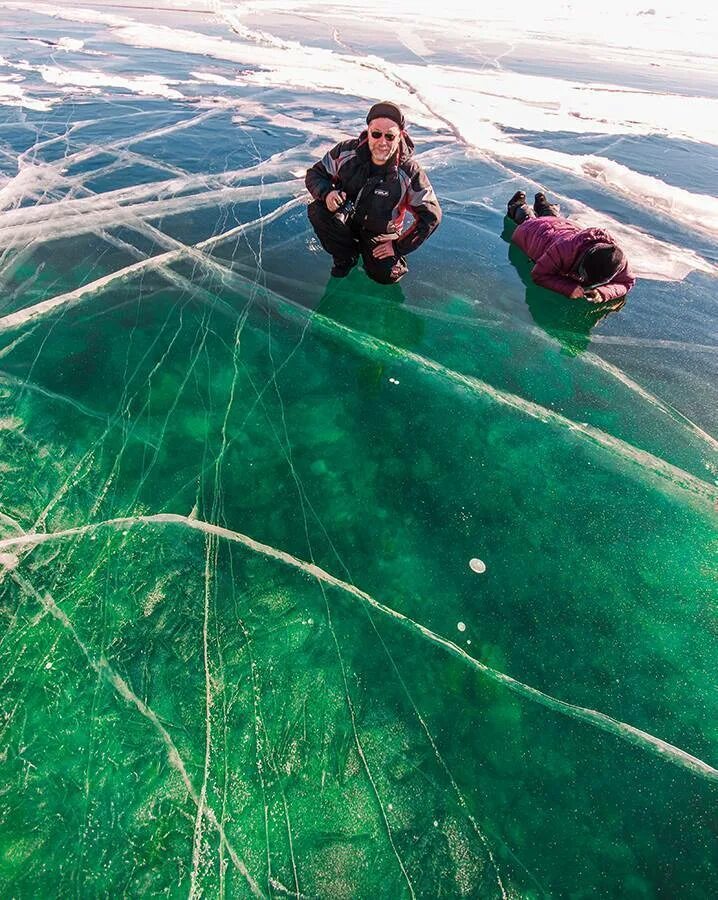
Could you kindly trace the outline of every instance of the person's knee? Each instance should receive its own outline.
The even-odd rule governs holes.
[[[325,224],[329,218],[329,214],[324,203],[318,200],[315,200],[309,204],[307,208],[308,217],[312,225],[316,227],[320,223]]]
[[[385,265],[377,265],[365,266],[368,276],[377,283],[385,285],[395,284],[406,274],[408,268],[402,259],[397,261],[390,261]]]
[[[309,220],[316,232],[337,238],[343,241],[349,240],[353,240],[350,226],[346,223],[339,221],[334,214],[330,212],[322,201],[313,201],[307,208]]]

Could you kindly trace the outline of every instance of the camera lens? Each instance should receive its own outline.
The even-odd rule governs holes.
[[[345,200],[337,209],[334,215],[336,220],[345,225],[350,219],[354,211],[354,204],[349,200]]]

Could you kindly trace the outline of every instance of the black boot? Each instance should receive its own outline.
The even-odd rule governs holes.
[[[517,191],[508,202],[507,207],[507,215],[509,218],[514,219],[515,210],[526,203],[526,194],[522,191]]]
[[[534,209],[536,216],[540,217],[544,217],[548,216],[559,217],[560,207],[558,204],[551,204],[548,202],[544,193],[540,192],[535,194]]]
[[[519,225],[527,219],[534,217],[534,212],[528,205],[526,201],[526,194],[522,191],[517,191],[509,201],[507,207],[507,216]]]

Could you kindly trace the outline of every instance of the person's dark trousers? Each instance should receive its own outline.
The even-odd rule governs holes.
[[[359,243],[352,231],[349,224],[340,222],[334,215],[328,211],[325,204],[321,201],[314,201],[308,207],[308,216],[317,237],[325,251],[332,255],[336,266],[352,266],[356,261],[360,253]]]
[[[403,257],[391,257],[384,259],[373,258],[372,252],[376,242],[376,237],[363,231],[352,228],[349,223],[343,223],[327,210],[326,205],[320,201],[313,201],[308,207],[308,216],[316,235],[322,246],[333,257],[335,268],[351,268],[361,253],[366,273],[374,280],[383,284],[391,284],[396,282],[409,270]]]
[[[394,256],[382,259],[378,259],[373,256],[373,250],[379,241],[378,237],[360,230],[359,239],[364,267],[370,278],[381,284],[393,284],[399,281],[408,271],[408,266],[404,257]]]

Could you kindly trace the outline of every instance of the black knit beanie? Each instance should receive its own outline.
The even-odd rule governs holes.
[[[383,101],[373,105],[367,114],[366,121],[368,125],[372,120],[380,118],[387,118],[394,122],[403,130],[405,125],[405,119],[403,114],[398,106],[390,101]]]
[[[625,262],[624,253],[616,246],[612,244],[601,244],[588,249],[582,261],[584,270],[589,284],[600,284],[608,282],[621,268]]]

